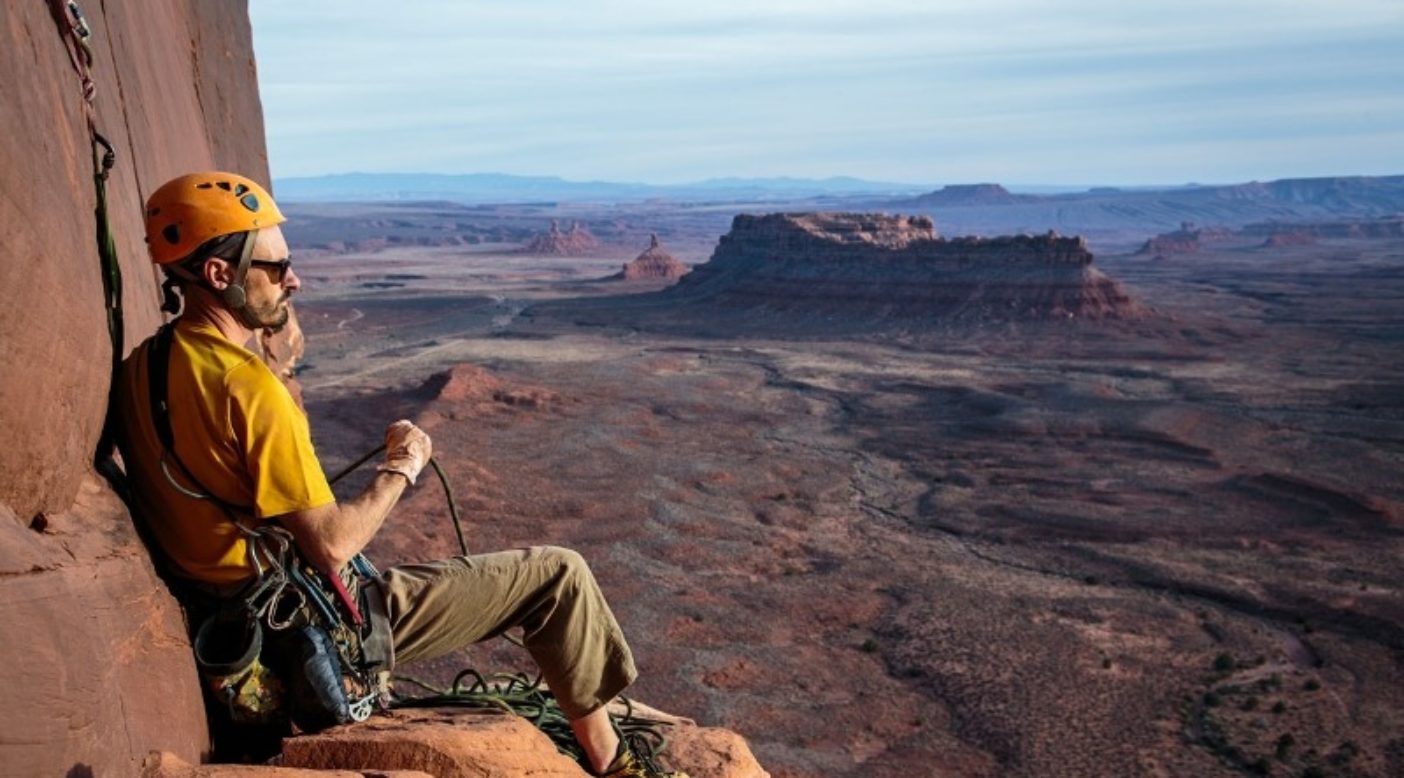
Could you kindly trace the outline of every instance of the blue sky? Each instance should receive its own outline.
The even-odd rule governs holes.
[[[275,178],[343,172],[494,172],[669,184],[725,176],[849,176],[924,184],[996,181],[1008,184],[1127,184],[1246,181],[1301,176],[1404,173],[1404,3],[1399,0],[1135,0],[833,1],[508,0],[360,2],[249,0],[271,161]]]

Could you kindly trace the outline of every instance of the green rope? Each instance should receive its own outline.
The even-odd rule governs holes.
[[[110,171],[115,163],[115,153],[113,147],[103,135],[94,130],[92,134],[94,157],[94,180],[96,196],[95,214],[97,246],[102,268],[102,278],[111,351],[108,408],[94,457],[100,471],[104,471],[115,447],[115,416],[113,412],[124,349],[124,322],[122,306],[122,280],[120,263],[108,211],[107,183]],[[104,152],[98,157],[99,146]]]
[[[411,685],[429,693],[424,696],[398,698],[391,707],[404,709],[452,707],[509,712],[528,720],[550,738],[558,751],[583,765],[588,765],[585,755],[575,738],[569,720],[550,691],[541,685],[539,677],[534,680],[522,673],[510,674],[501,673],[485,677],[472,668],[459,673],[449,688],[444,689],[409,676],[394,676],[395,683]],[[612,718],[617,733],[638,761],[653,771],[663,772],[656,761],[668,745],[663,730],[669,723],[637,715],[630,699],[620,696],[626,708],[624,715]]]

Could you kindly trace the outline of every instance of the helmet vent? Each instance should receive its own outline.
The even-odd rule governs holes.
[[[243,184],[236,184],[234,190],[234,194],[237,196],[241,196],[249,191],[247,186]]]
[[[213,184],[207,182],[205,183],[196,184],[196,188],[201,189],[208,189],[213,188]]]
[[[180,235],[178,226],[174,224],[165,227],[162,231],[162,235],[171,245],[177,245],[180,240]]]
[[[221,181],[216,183],[218,187],[225,191],[231,191],[232,187],[230,183],[226,181]]]
[[[250,193],[245,195],[240,199],[240,203],[251,212],[257,212],[261,206],[258,199],[255,194]]]

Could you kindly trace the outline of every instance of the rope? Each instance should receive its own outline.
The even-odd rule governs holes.
[[[434,471],[444,490],[448,508],[462,556],[468,556],[469,552],[462,526],[461,517],[452,488],[444,471],[434,458],[429,458],[428,463]],[[382,444],[374,448],[336,473],[328,479],[330,485],[334,485],[378,454],[384,451],[386,447]]]
[[[116,159],[114,147],[97,128],[95,107],[96,85],[91,72],[94,56],[90,41],[92,32],[76,0],[49,0],[50,10],[64,40],[66,53],[80,81],[85,121],[91,142],[95,196],[95,237],[102,268],[102,278],[109,336],[111,344],[111,363],[108,407],[112,407],[124,346],[124,322],[122,308],[122,281],[120,264],[108,210],[107,181]],[[113,480],[116,476],[108,465],[115,446],[111,419],[107,418],[104,423],[94,458],[99,470]]]
[[[424,696],[396,699],[390,707],[403,709],[449,707],[504,711],[527,719],[550,738],[560,752],[582,764],[587,764],[585,755],[575,738],[568,719],[555,698],[537,679],[533,680],[524,674],[495,674],[487,678],[473,669],[460,671],[449,689],[443,689],[410,676],[396,676],[394,681],[416,687],[430,693]],[[665,772],[656,761],[668,745],[662,729],[671,724],[636,715],[631,701],[621,696],[625,709],[624,715],[612,717],[618,735],[637,761],[654,772]]]

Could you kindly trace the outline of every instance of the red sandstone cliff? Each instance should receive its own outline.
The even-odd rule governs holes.
[[[8,3],[0,15],[0,103],[8,107],[0,116],[0,228],[7,237],[0,269],[0,323],[7,369],[0,378],[0,428],[7,442],[0,463],[0,618],[7,639],[0,641],[0,685],[13,703],[0,709],[0,763],[8,775],[134,775],[148,749],[161,748],[196,762],[207,747],[204,714],[180,611],[155,574],[124,507],[91,467],[109,390],[110,350],[94,221],[95,196],[80,83],[47,2]],[[93,38],[96,126],[114,143],[117,159],[108,186],[112,227],[123,270],[127,349],[150,333],[160,322],[156,276],[147,259],[141,226],[142,201],[163,180],[194,169],[229,168],[269,181],[247,10],[241,1],[189,5],[171,2],[102,4],[83,2]]]
[[[667,293],[676,301],[705,300],[707,304],[818,316],[831,320],[917,319],[972,322],[1024,320],[1137,318],[1145,313],[1117,283],[1091,267],[1093,258],[1082,239],[1054,235],[941,239],[929,218],[862,214],[816,214],[738,215],[708,263],[698,266]]]

